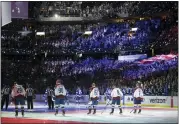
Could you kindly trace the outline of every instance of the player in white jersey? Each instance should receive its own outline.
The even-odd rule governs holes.
[[[141,103],[143,99],[143,95],[144,97],[141,85],[141,83],[137,83],[136,86],[136,88],[133,95],[134,99],[134,112],[135,114],[137,110],[137,106],[139,108],[139,112],[137,113],[141,113]]]
[[[64,86],[65,85],[60,84],[63,82],[59,79],[56,81],[55,94],[55,107],[56,111],[55,115],[59,114],[58,113],[58,107],[61,107],[62,111],[62,115],[65,115],[65,104],[66,90]]]
[[[122,109],[120,105],[120,102],[123,96],[123,94],[119,88],[118,88],[114,85],[113,84],[113,89],[111,93],[112,101],[112,109],[110,113],[111,114],[115,113],[114,112],[115,103],[116,104],[117,104],[120,111],[120,114],[122,114]]]
[[[11,95],[14,100],[15,104],[15,115],[17,118],[18,114],[18,106],[20,103],[21,107],[22,116],[24,116],[24,112],[25,98],[25,90],[22,85],[19,85],[15,82],[13,87]]]
[[[98,105],[98,101],[100,94],[99,95],[99,90],[95,85],[95,83],[93,83],[91,88],[90,89],[90,95],[91,103],[88,108],[89,110],[90,111],[86,114],[90,114],[92,109],[92,106],[94,111],[93,114],[97,113],[96,112],[96,106]]]

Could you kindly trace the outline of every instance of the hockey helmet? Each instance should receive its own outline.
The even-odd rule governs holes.
[[[56,85],[60,85],[62,81],[59,79],[57,79],[56,84]]]

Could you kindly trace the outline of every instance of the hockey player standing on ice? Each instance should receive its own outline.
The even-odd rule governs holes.
[[[117,104],[120,111],[120,114],[122,114],[122,109],[120,105],[120,102],[123,96],[123,94],[119,88],[118,88],[114,85],[113,84],[113,89],[111,93],[112,101],[112,109],[110,113],[111,114],[115,113],[114,112],[115,103],[116,104]]]
[[[90,98],[92,103],[88,108],[89,108],[89,112],[86,114],[90,114],[92,109],[92,106],[94,111],[93,114],[97,113],[96,112],[96,107],[98,104],[98,100],[100,95],[99,90],[95,85],[95,83],[93,83],[91,88],[89,89],[91,90],[90,94]]]
[[[6,102],[6,106],[5,109],[7,110],[9,103],[9,97],[11,90],[9,86],[10,85],[5,85],[1,92],[1,110],[2,110],[5,102]]]
[[[79,86],[76,91],[76,104],[80,104],[81,94],[82,96],[82,91]]]
[[[104,94],[106,99],[106,104],[110,103],[108,102],[111,101],[111,92],[112,92],[111,88],[107,88]]]
[[[24,116],[24,112],[25,98],[25,89],[21,86],[23,85],[18,85],[15,81],[14,86],[12,90],[12,93],[11,93],[13,100],[14,98],[15,104],[15,115],[17,118],[18,114],[18,106],[20,103],[21,107],[21,111],[23,117]]]
[[[143,99],[143,95],[142,86],[140,82],[139,81],[136,85],[136,88],[133,95],[134,97],[134,112],[135,114],[137,110],[137,106],[139,108],[139,112],[137,113],[141,113],[141,103]]]
[[[45,101],[45,105],[47,105],[47,95],[45,91],[45,95],[44,93],[43,97]]]
[[[55,108],[56,110],[55,115],[59,114],[58,113],[58,107],[61,107],[62,111],[62,114],[64,117],[65,113],[65,104],[66,90],[64,86],[63,84],[62,86],[62,82],[59,78],[56,82],[55,93]]]

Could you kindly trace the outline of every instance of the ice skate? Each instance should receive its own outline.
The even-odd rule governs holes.
[[[110,112],[110,115],[113,115],[113,112]]]
[[[90,111],[86,114],[91,114],[91,109],[88,110]]]
[[[24,117],[24,110],[22,110],[22,117]]]
[[[141,112],[141,109],[139,109],[138,114],[142,113]]]
[[[122,108],[119,108],[120,111],[119,114],[122,114]]]
[[[113,107],[110,113],[111,116],[114,112],[114,109]]]
[[[65,110],[62,110],[62,115],[65,116]]]
[[[18,117],[18,113],[17,114],[16,112],[15,117]]]
[[[18,111],[15,111],[15,117],[19,116],[18,115]]]
[[[96,109],[94,109],[93,114],[96,114]]]
[[[55,116],[58,114],[58,111],[56,109]]]

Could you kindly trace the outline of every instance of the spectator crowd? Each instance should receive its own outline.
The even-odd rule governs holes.
[[[39,14],[42,16],[46,16],[51,17],[55,15],[55,13],[62,17],[64,16],[67,17],[79,17],[96,19],[101,19],[105,17],[119,17],[138,16],[148,16],[154,14],[166,12],[170,12],[174,10],[174,9],[177,10],[178,4],[177,6],[177,2],[166,1],[158,2],[151,2],[131,1],[124,1],[126,2],[118,1],[114,1],[110,2],[110,1],[101,2],[97,1],[85,2],[80,2],[72,1],[74,2],[66,1],[64,2],[62,1],[58,2],[42,2],[42,4],[40,6]]]
[[[141,19],[133,22],[125,21],[121,23],[86,24],[85,26],[82,24],[73,25],[67,24],[62,25],[56,24],[47,24],[36,26],[36,30],[33,32],[42,31],[46,33],[44,37],[39,37],[32,35],[22,36],[18,33],[11,31],[2,31],[1,43],[2,49],[2,84],[12,84],[13,81],[21,82],[22,84],[31,83],[33,87],[35,87],[38,93],[43,93],[47,86],[54,85],[55,79],[59,77],[63,78],[65,84],[70,94],[74,94],[76,89],[75,85],[79,85],[82,89],[83,94],[88,94],[88,87],[93,81],[97,83],[101,94],[105,93],[106,88],[110,87],[112,83],[120,84],[120,86],[123,90],[123,93],[127,95],[132,93],[136,82],[140,80],[142,82],[145,95],[174,95],[178,92],[177,88],[178,82],[177,83],[178,54],[171,54],[163,55],[164,53],[157,54],[151,58],[129,62],[116,60],[117,59],[101,56],[101,59],[97,59],[92,55],[85,55],[88,56],[82,59],[83,54],[96,53],[122,53],[122,51],[133,51],[137,50],[144,54],[143,50],[173,48],[177,46],[178,31],[177,24],[174,15],[168,15],[165,17],[160,17],[147,19],[143,20]],[[73,2],[73,4],[62,2],[54,2],[54,7],[63,6],[60,11],[60,14],[65,15],[73,15],[98,18],[103,18],[106,14],[112,17],[115,15],[120,16],[121,14],[134,15],[149,15],[166,11],[171,12],[176,9],[177,2],[166,2],[151,2],[151,5],[146,2],[121,2],[118,7],[115,5],[119,2],[104,2],[97,4],[97,2],[92,2],[92,5],[85,5],[84,2]],[[32,30],[32,28],[22,26],[24,31]],[[91,34],[86,35],[83,31],[91,31]],[[65,13],[68,6],[71,6],[73,9],[68,8],[68,14]],[[73,56],[77,54],[80,55],[76,58]],[[47,2],[47,6],[52,5]],[[129,53],[133,55],[135,53],[131,52]],[[107,79],[114,79],[112,81]],[[82,9],[84,11],[78,11]],[[133,30],[134,27],[137,30]]]

